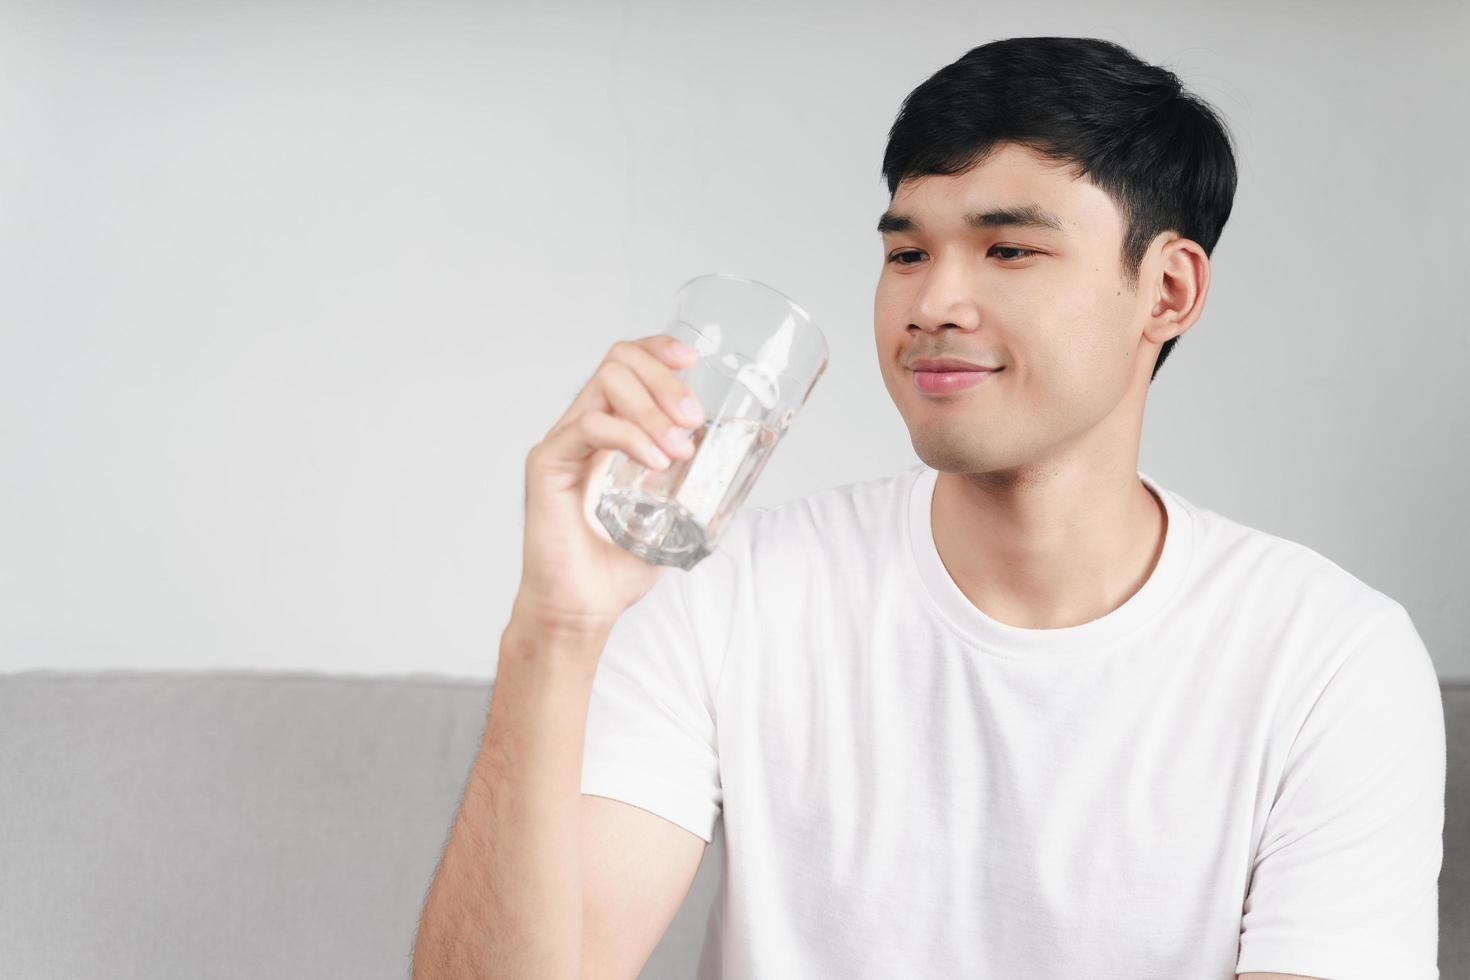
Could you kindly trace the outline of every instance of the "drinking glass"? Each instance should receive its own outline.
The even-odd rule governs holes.
[[[676,293],[674,315],[664,332],[696,349],[699,359],[678,372],[705,410],[705,422],[692,432],[693,456],[675,460],[664,470],[654,470],[619,450],[614,453],[599,493],[595,514],[617,544],[650,563],[690,569],[714,551],[723,532],[828,364],[827,341],[806,311],[783,293],[753,280],[725,274],[707,274],[690,279]]]

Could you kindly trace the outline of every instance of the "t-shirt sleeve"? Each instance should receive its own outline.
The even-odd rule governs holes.
[[[1308,713],[1290,751],[1254,862],[1244,908],[1237,972],[1275,972],[1346,980],[1391,977],[1407,980],[1431,980],[1438,976],[1438,876],[1441,868],[1447,750],[1440,686],[1432,660],[1403,606],[1397,603],[1365,623]]]
[[[715,698],[746,573],[747,534],[762,508],[738,510],[711,554],[689,570],[667,568],[650,591],[619,618],[610,632],[594,677],[585,738],[581,792],[637,805],[711,842],[722,802],[716,734]]]

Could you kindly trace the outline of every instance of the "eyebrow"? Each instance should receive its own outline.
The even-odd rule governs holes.
[[[963,220],[968,227],[979,229],[998,227],[1019,227],[1064,232],[1066,226],[1058,216],[1037,204],[1029,203],[966,214]],[[918,221],[911,216],[887,210],[881,215],[876,228],[880,234],[920,231]]]

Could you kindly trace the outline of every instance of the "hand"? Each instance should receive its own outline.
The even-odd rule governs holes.
[[[543,440],[531,449],[526,459],[525,530],[522,577],[513,615],[535,628],[582,634],[607,633],[622,613],[645,595],[668,568],[648,563],[617,545],[595,516],[597,490],[615,450],[660,471],[670,464],[657,456],[659,446],[667,456],[686,459],[693,455],[693,443],[672,438],[670,428],[692,429],[703,423],[702,409],[686,416],[678,406],[694,392],[676,372],[695,362],[693,349],[671,337],[656,335],[613,344],[593,375]]]

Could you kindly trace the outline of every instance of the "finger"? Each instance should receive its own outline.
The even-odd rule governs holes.
[[[618,450],[654,469],[661,470],[670,465],[670,461],[639,425],[628,419],[594,411],[585,413],[573,422],[563,426],[531,451],[546,462],[580,464],[595,453],[604,450]]]
[[[673,373],[692,364],[697,356],[691,347],[670,336],[655,335],[635,340],[623,340],[613,344],[596,371],[563,414],[552,427],[551,433],[589,411],[612,412],[613,407],[605,392],[600,374],[603,365],[615,359],[629,365],[649,384],[648,378],[660,368],[668,377],[651,385],[671,415],[679,415],[678,402],[686,395],[692,395],[686,384]],[[693,426],[702,420],[702,416],[688,425]]]
[[[612,406],[612,414],[633,421],[669,455],[683,459],[693,454],[689,437],[692,426],[684,419],[671,415],[658,404],[648,386],[640,376],[624,362],[615,360],[604,364],[601,369],[604,392]]]

